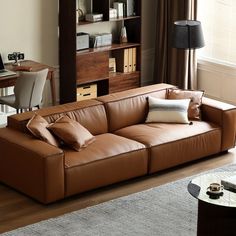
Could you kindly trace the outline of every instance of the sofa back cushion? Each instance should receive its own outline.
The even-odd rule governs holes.
[[[96,100],[86,100],[84,101],[76,102],[45,108],[40,109],[32,112],[28,112],[14,115],[8,117],[8,127],[14,128],[20,130],[24,132],[28,132],[26,126],[27,123],[33,116],[35,112],[45,118],[49,124],[55,122],[60,116],[66,115],[70,118],[78,122],[87,129],[94,135],[105,133],[108,131],[107,119],[105,110],[104,105],[100,102]]]
[[[104,96],[97,98],[97,99],[105,104],[106,112],[107,112],[109,132],[113,132],[121,128],[140,123],[142,123],[145,121],[148,111],[148,106],[147,97],[150,96],[158,98],[166,98],[166,93],[168,88],[173,88],[174,86],[166,84],[157,84],[153,85],[129,90]]]

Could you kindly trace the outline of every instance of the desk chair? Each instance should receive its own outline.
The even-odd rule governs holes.
[[[12,107],[16,109],[17,113],[22,112],[24,111],[22,110],[32,110],[33,106],[39,108],[42,100],[43,91],[47,76],[48,73],[48,69],[45,69],[37,72],[21,72],[21,73],[18,79],[17,77],[16,83],[14,89],[14,94],[0,97],[0,104],[4,104]]]

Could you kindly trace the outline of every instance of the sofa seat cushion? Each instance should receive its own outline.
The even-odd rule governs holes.
[[[115,134],[131,139],[135,140],[146,145],[149,149],[150,160],[149,167],[149,173],[151,173],[189,161],[220,152],[221,136],[221,131],[219,127],[213,124],[201,121],[193,121],[193,125],[183,124],[177,124],[157,123],[143,124],[135,125],[121,129],[115,132]]]
[[[135,141],[123,137],[108,133],[105,134],[97,135],[95,141],[86,148],[78,152],[67,149],[64,150],[65,154],[65,165],[66,187],[66,196],[103,186],[124,180],[142,175],[147,174],[148,158],[148,153],[144,145]]]

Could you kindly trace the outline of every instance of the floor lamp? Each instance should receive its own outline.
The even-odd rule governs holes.
[[[182,49],[188,50],[188,61],[187,78],[190,79],[191,75],[191,67],[190,60],[191,62],[190,55],[191,49],[195,50],[196,49],[203,47],[205,45],[203,35],[202,29],[200,21],[190,20],[182,20],[180,21],[175,21],[174,24],[172,32],[172,46],[173,48]],[[193,64],[194,68],[192,68],[195,72],[196,70],[196,66],[197,65]]]

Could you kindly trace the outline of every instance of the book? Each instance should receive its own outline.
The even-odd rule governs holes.
[[[137,49],[136,48],[132,48],[132,70],[133,72],[136,71],[136,59],[137,61],[136,57],[136,53]]]
[[[234,176],[225,177],[225,178],[221,180],[221,184],[223,185],[225,189],[236,192],[236,175],[232,175]]]
[[[116,58],[109,58],[109,72],[116,72]]]
[[[110,8],[109,11],[109,17],[110,19],[117,18],[117,9],[113,8]]]
[[[134,14],[134,0],[118,0],[123,3],[124,3],[124,16],[129,17],[129,16],[133,16]]]
[[[134,48],[130,48],[121,50],[115,50],[113,53],[113,55],[116,59],[116,67],[118,72],[124,72],[124,73],[128,72],[132,72],[136,71],[136,55],[137,49],[135,46]]]
[[[128,72],[132,72],[133,70],[133,48],[129,48],[128,51],[128,64],[129,68],[128,66]]]
[[[123,13],[124,17],[127,17],[127,6],[125,2],[123,5]]]
[[[128,50],[130,49],[123,49],[121,50],[115,50],[113,53],[114,58],[115,56],[116,62],[116,68],[117,72],[121,72],[126,73],[128,72],[128,55],[129,51]]]
[[[123,3],[121,2],[114,2],[113,4],[113,8],[117,10],[117,17],[119,18],[124,16],[123,10],[124,6],[123,8]]]

